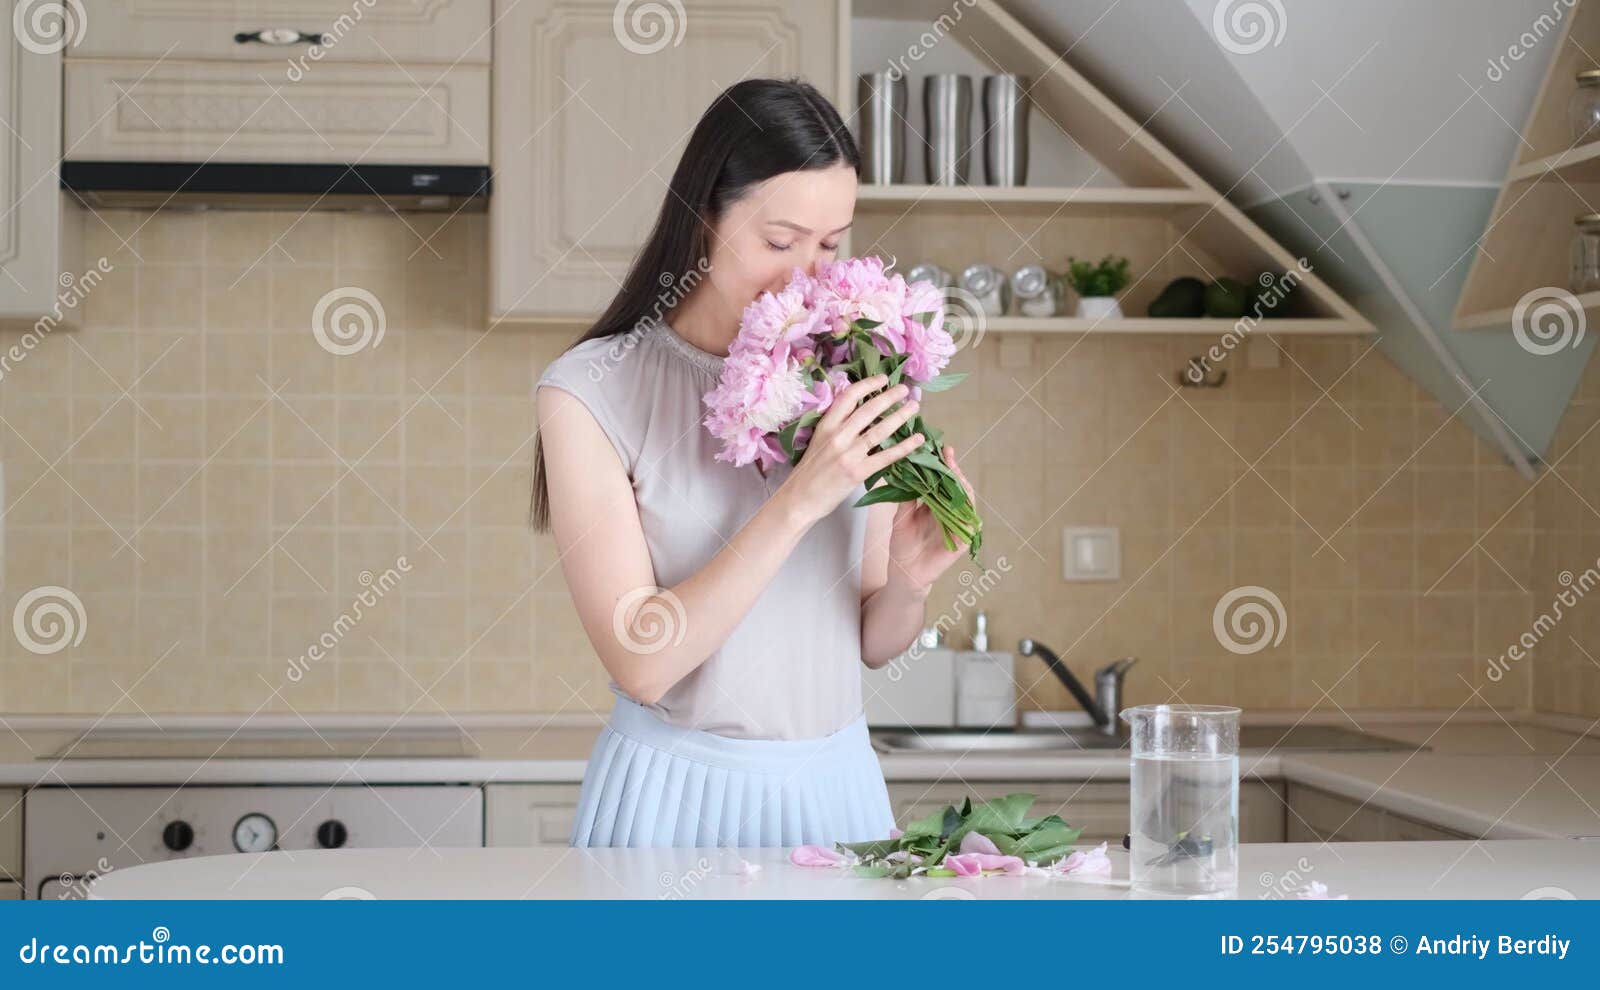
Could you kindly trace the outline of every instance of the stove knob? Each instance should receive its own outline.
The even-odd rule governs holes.
[[[316,831],[316,840],[320,847],[330,849],[339,848],[344,845],[348,837],[347,829],[343,823],[335,819],[325,821],[319,825]]]
[[[172,852],[181,852],[190,848],[193,843],[195,836],[193,827],[187,822],[180,820],[174,820],[166,825],[162,832],[162,840],[165,847]]]

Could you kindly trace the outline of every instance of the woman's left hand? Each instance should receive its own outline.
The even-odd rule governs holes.
[[[942,528],[930,509],[919,501],[909,501],[897,504],[889,540],[888,584],[900,587],[918,596],[925,596],[936,579],[968,551],[966,545],[958,541],[955,549],[947,548]],[[957,463],[953,447],[947,445],[942,448],[943,458],[975,506],[977,500],[972,486]]]

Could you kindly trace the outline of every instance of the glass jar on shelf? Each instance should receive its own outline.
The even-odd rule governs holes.
[[[1575,227],[1571,242],[1569,288],[1573,293],[1578,294],[1600,290],[1600,213],[1586,213],[1576,216],[1574,223]]]
[[[1041,265],[1031,264],[1018,269],[1011,278],[1012,295],[1020,316],[1046,318],[1058,315],[1061,311],[1068,287],[1064,276],[1050,271]]]
[[[1569,98],[1568,107],[1568,117],[1573,144],[1577,145],[1600,140],[1600,69],[1589,69],[1576,73],[1576,86]]]

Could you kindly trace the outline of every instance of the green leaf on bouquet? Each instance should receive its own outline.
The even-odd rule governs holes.
[[[854,507],[863,507],[886,502],[901,502],[915,500],[918,496],[916,492],[905,489],[893,484],[886,484],[871,489],[854,503]]]
[[[948,465],[938,456],[925,450],[917,450],[907,456],[906,460],[953,478],[954,474]]]
[[[879,839],[852,843],[836,843],[836,849],[861,857],[864,861],[884,857],[900,848],[900,841],[896,839]]]
[[[882,324],[881,321],[876,321],[864,318],[858,318],[851,323],[858,330],[868,331],[876,328]]]
[[[882,355],[875,345],[870,342],[861,342],[858,346],[858,352],[863,364],[864,377],[870,378],[881,373]]]
[[[799,430],[813,425],[820,420],[821,414],[814,409],[805,413],[779,431],[778,436],[781,448],[793,463],[795,456],[794,442],[796,434]]]
[[[951,388],[960,383],[970,375],[967,371],[966,372],[952,373],[941,374],[920,384],[924,392],[939,392]]]

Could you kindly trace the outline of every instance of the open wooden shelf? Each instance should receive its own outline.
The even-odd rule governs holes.
[[[1600,178],[1600,140],[1580,145],[1513,167],[1508,177],[1508,182],[1519,182],[1538,179],[1551,175],[1560,175],[1570,180],[1595,181]]]
[[[1580,1],[1562,22],[1555,50],[1519,139],[1520,153],[1508,171],[1491,213],[1490,224],[1478,241],[1452,320],[1455,330],[1511,329],[1514,307],[1528,293],[1543,289],[1562,290],[1570,283],[1569,249],[1575,215],[1592,212],[1600,201],[1600,140],[1573,145],[1566,114],[1577,71],[1600,66],[1600,6]],[[1578,296],[1578,305],[1592,316],[1600,307],[1600,292]]]
[[[857,209],[886,210],[928,207],[953,210],[963,208],[986,211],[1026,210],[1115,212],[1166,212],[1178,207],[1210,204],[1213,198],[1202,191],[1188,188],[1023,186],[1013,187],[968,185],[863,184],[858,187]]]
[[[1462,330],[1485,329],[1509,329],[1512,324],[1515,306],[1471,314],[1456,321],[1455,328]],[[1573,295],[1577,305],[1585,314],[1586,321],[1593,321],[1600,313],[1600,290]]]
[[[1248,285],[1260,274],[1299,271],[1298,261],[1135,120],[994,0],[963,0],[952,17],[947,0],[841,0],[839,107],[854,121],[857,73],[897,66],[906,74],[913,109],[908,108],[908,151],[919,156],[921,78],[930,72],[1015,73],[1027,79],[1035,136],[1046,140],[1032,145],[1031,186],[890,184],[859,186],[855,222],[840,253],[892,255],[904,269],[928,261],[954,272],[983,261],[1009,273],[1034,262],[1062,272],[1070,258],[1128,257],[1134,281],[1120,299],[1129,316],[1119,320],[1042,319],[1012,316],[987,319],[984,326],[997,332],[1221,335],[1234,324],[1222,319],[1166,320],[1138,317],[1168,282],[1179,276],[1232,277]],[[1313,272],[1303,274],[1282,316],[1259,323],[1260,333],[1373,333],[1372,324]],[[973,136],[982,135],[982,117],[974,87]],[[972,180],[982,179],[981,149],[973,148]],[[939,44],[928,48],[929,24],[939,26]]]
[[[1083,319],[1068,317],[1046,318],[1008,316],[986,318],[981,322],[984,332],[1066,334],[1189,334],[1218,338],[1234,327],[1237,321],[1221,318],[1170,319],[1128,316],[1123,318]],[[1370,332],[1370,326],[1334,318],[1269,318],[1257,322],[1250,331],[1250,335],[1352,334]]]

